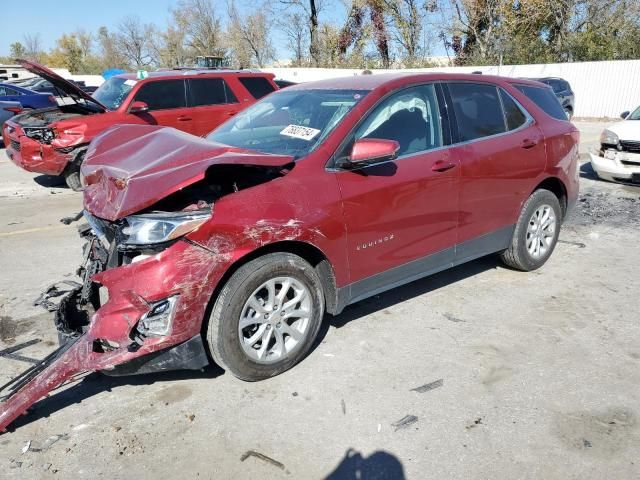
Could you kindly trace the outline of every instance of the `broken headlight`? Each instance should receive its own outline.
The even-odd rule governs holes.
[[[125,218],[125,223],[120,231],[121,235],[121,243],[125,245],[135,246],[139,246],[163,243],[179,238],[194,230],[211,218],[212,211],[208,209],[206,211],[202,211],[175,213],[154,213],[130,216]]]
[[[55,133],[52,129],[48,128],[23,128],[24,132],[27,137],[38,141],[47,144],[51,143],[55,137]]]
[[[604,129],[600,137],[600,143],[604,145],[611,145],[616,146],[619,142],[619,138],[617,134],[607,129]]]

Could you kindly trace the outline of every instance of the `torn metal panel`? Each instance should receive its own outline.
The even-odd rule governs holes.
[[[144,209],[173,193],[204,179],[208,167],[212,165],[254,165],[281,167],[291,163],[293,157],[263,154],[217,144],[171,128],[154,126],[129,125],[111,127],[96,138],[87,151],[81,171],[85,181],[84,198],[85,208],[98,217],[113,221]]]

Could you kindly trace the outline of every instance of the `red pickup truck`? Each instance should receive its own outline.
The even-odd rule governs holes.
[[[138,79],[135,74],[122,74],[110,78],[97,89],[92,96],[47,68],[37,63],[21,60],[22,66],[52,83],[60,93],[57,107],[31,111],[15,117],[5,123],[3,130],[3,138],[9,158],[17,165],[28,171],[52,175],[62,175],[70,188],[77,190],[81,188],[79,171],[87,146],[96,135],[116,124],[140,124],[168,126],[199,136],[205,135],[229,118],[267,94],[278,89],[272,74],[248,71],[218,70],[173,70],[148,73],[145,79]]]

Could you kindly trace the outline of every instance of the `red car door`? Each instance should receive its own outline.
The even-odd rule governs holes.
[[[193,134],[200,136],[205,135],[234,115],[240,110],[240,103],[224,78],[208,78],[191,78],[187,80],[188,86],[188,95],[190,110],[190,115],[193,119]]]
[[[532,182],[545,167],[546,156],[541,132],[530,115],[503,89],[492,84],[463,82],[447,84],[457,126],[458,142],[453,149],[461,163],[459,207],[460,211],[456,263],[498,250],[507,246],[519,214],[522,203],[530,194],[533,187]]]
[[[147,104],[148,111],[131,114],[146,123],[154,125],[160,125],[172,127],[193,134],[194,126],[191,108],[187,108],[185,83],[185,79],[156,79],[151,81],[145,81],[134,95],[132,102],[141,101]]]
[[[360,123],[355,132],[354,138],[378,138],[396,140],[401,146],[396,160],[348,171],[338,171],[337,177],[341,191],[346,225],[350,274],[352,285],[351,297],[355,301],[386,286],[403,283],[451,265],[454,253],[458,212],[458,161],[444,145],[436,88],[432,83],[407,88],[394,93],[381,102]]]

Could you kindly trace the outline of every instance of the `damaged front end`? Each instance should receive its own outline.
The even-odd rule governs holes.
[[[31,405],[66,381],[79,374],[90,371],[99,371],[111,375],[125,375],[182,369],[203,369],[209,362],[200,333],[206,306],[211,292],[206,286],[211,267],[211,253],[204,248],[180,238],[177,234],[166,241],[152,245],[131,244],[131,219],[109,222],[84,212],[89,223],[79,226],[79,233],[85,240],[83,265],[76,271],[82,282],[66,281],[49,287],[36,302],[53,313],[60,344],[59,349],[0,388],[0,432],[4,430]],[[155,233],[137,231],[138,239]]]
[[[181,369],[201,369],[209,363],[202,336],[203,323],[215,288],[233,261],[251,249],[242,242],[257,243],[256,239],[227,224],[212,225],[214,205],[221,197],[279,179],[293,168],[292,157],[262,154],[211,143],[174,130],[157,127],[115,127],[92,142],[83,165],[85,218],[88,224],[78,229],[85,241],[83,262],[78,271],[80,283],[66,282],[65,293],[57,286],[51,286],[38,302],[54,313],[61,347],[36,366],[0,388],[0,394],[8,392],[0,403],[0,431],[4,431],[10,423],[34,403],[66,381],[83,372],[98,371],[111,375],[142,373]],[[123,147],[130,153],[124,156]]]

